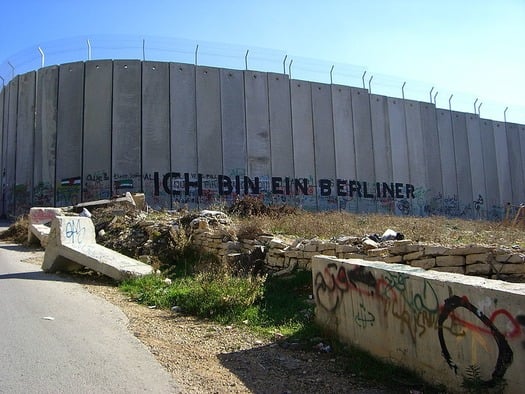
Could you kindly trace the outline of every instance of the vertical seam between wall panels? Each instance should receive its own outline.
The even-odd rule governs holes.
[[[84,200],[84,158],[85,132],[84,134],[85,128],[85,115],[86,93],[86,62],[82,62],[83,80],[82,102],[81,107],[82,108],[81,113],[81,138],[80,161],[80,177],[81,181],[80,186],[80,201],[83,202]]]
[[[453,120],[453,111],[449,110],[450,117],[450,121],[452,137],[452,146],[453,150],[452,152],[454,156],[454,171],[456,178],[455,192],[455,196],[457,200],[456,205],[457,203],[457,213],[459,213],[459,182],[457,168],[456,154],[455,147],[454,123]]]
[[[32,159],[32,163],[29,186],[30,190],[30,205],[33,206],[34,204],[34,172],[35,154],[36,148],[35,150],[36,132],[36,124],[37,118],[36,114],[38,106],[38,88],[39,90],[38,81],[38,76],[39,74],[37,69],[35,72],[34,95],[33,103],[34,107],[32,112],[33,116],[32,137],[32,150],[31,155]]]
[[[317,187],[318,178],[317,175],[317,163],[315,129],[315,123],[314,116],[315,118],[314,109],[314,103],[313,105],[314,96],[312,91],[314,87],[314,82],[309,82],[310,105],[311,121],[312,133],[313,153],[314,175],[314,186],[316,205],[316,210],[319,211],[319,191]]]
[[[13,212],[16,216],[17,201],[16,203],[16,180],[17,164],[16,166],[17,159],[17,155],[18,133],[18,117],[19,111],[20,77],[17,78],[16,95],[16,103],[15,126],[15,133],[14,156],[14,177],[12,197],[13,203]]]
[[[269,174],[267,174],[268,180],[269,181],[268,185],[270,189],[266,191],[271,193],[271,179],[273,175],[272,144],[272,135],[271,131],[272,123],[271,125],[270,102],[270,85],[269,80],[270,82],[269,74],[265,72],[266,78],[266,83],[267,105],[267,112],[268,120],[267,124],[268,128],[269,150]]]
[[[143,79],[144,61],[140,61],[140,77],[139,81],[140,85],[140,119],[139,124],[140,128],[139,132],[140,138],[139,137],[140,143],[139,142],[140,147],[140,192],[145,194],[144,190],[143,157],[143,93]]]
[[[295,174],[295,158],[294,139],[294,135],[293,130],[294,132],[293,123],[293,115],[292,92],[292,80],[289,75],[288,84],[289,97],[290,119],[290,127],[291,137],[292,159],[292,178],[295,183],[296,172]],[[295,199],[295,191],[293,187],[291,192],[294,197],[294,201]]]
[[[169,209],[172,210],[173,208],[173,193],[171,192],[173,183],[172,178],[172,148],[171,150],[172,142],[172,135],[171,102],[171,63],[167,64],[168,88],[168,144],[169,170],[168,168],[169,174],[170,189],[169,198]]]
[[[55,105],[56,110],[55,133],[55,142],[54,140],[55,148],[54,166],[53,193],[53,200],[54,198],[53,206],[56,207],[57,203],[57,174],[58,142],[58,129],[60,115],[59,110],[60,81],[61,67],[57,67],[56,91],[56,107]]]
[[[411,159],[411,151],[408,142],[408,134],[407,117],[406,104],[406,100],[403,96],[402,101],[403,105],[404,125],[405,132],[404,135],[405,136],[404,141],[406,148],[407,154],[407,158],[408,167],[407,165],[408,171],[408,183],[412,183],[412,178],[411,176],[412,174],[410,162],[411,163],[410,157]],[[409,206],[411,211],[412,211],[412,206],[411,202],[408,202]]]
[[[220,174],[223,174],[224,164],[224,147],[223,134],[222,113],[222,91],[221,87],[222,87],[220,72],[220,68],[217,73],[218,77],[217,80],[218,80],[219,102],[219,132],[220,136],[221,158],[221,165]]]
[[[356,143],[356,123],[353,105],[354,101],[353,93],[355,90],[353,89],[361,89],[357,88],[350,87],[350,111],[352,115],[352,132],[353,150],[354,148],[353,156],[354,172],[353,176],[357,179],[354,179],[356,182],[358,177],[357,170],[357,166]],[[359,212],[359,198],[360,197],[356,196],[355,212]],[[349,183],[349,193],[350,191],[350,185]],[[359,90],[356,91],[359,92]]]
[[[114,122],[114,76],[115,78],[114,70],[115,66],[113,60],[109,60],[111,61],[111,71],[110,94],[110,104],[109,134],[109,146],[110,144],[109,153],[109,172],[108,176],[109,180],[109,198],[112,198],[114,196],[113,183],[113,144]]]
[[[374,184],[377,180],[376,167],[375,159],[375,155],[376,153],[374,147],[375,146],[374,141],[374,130],[372,118],[372,92],[368,93],[369,115],[370,124],[371,142],[372,152],[373,158],[372,162],[373,166],[373,175],[374,179],[372,180],[365,180],[368,182],[372,181]],[[378,196],[376,196],[375,203],[375,212],[378,212]]]
[[[335,196],[337,203],[337,210],[340,210],[339,198],[336,185],[338,177],[337,164],[337,155],[336,142],[335,123],[335,119],[334,102],[333,98],[334,90],[334,85],[332,82],[330,85],[330,104],[332,124],[333,143],[334,173],[335,179],[334,177]]]
[[[196,174],[198,178],[200,168],[199,165],[199,158],[198,151],[199,153],[198,128],[198,113],[197,115],[198,106],[197,89],[198,67],[196,63],[194,66],[194,91],[194,124],[195,130],[194,128],[195,140],[195,150],[194,154],[196,159]],[[196,199],[197,199],[196,204],[197,208],[200,208],[200,197],[198,193]]]
[[[245,130],[244,147],[246,160],[245,161],[245,176],[251,176],[250,171],[250,159],[248,147],[249,132],[248,121],[248,100],[246,92],[247,70],[243,70],[243,86],[244,118],[244,126]],[[240,185],[237,186],[240,188]]]

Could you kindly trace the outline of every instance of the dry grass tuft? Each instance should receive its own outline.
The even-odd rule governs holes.
[[[0,240],[21,244],[26,244],[28,241],[28,235],[29,221],[27,215],[23,215],[18,217],[14,223],[6,230],[0,234]]]

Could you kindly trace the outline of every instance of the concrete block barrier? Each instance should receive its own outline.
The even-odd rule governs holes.
[[[101,273],[114,279],[120,281],[130,277],[146,275],[153,272],[153,267],[97,244],[95,236],[95,230],[92,220],[86,217],[68,216],[57,216],[52,223],[44,258],[42,269],[47,272],[70,271],[85,267]]]
[[[406,367],[417,372],[429,381],[446,385],[449,392],[460,392],[470,384],[477,387],[492,388],[491,392],[512,393],[522,392],[525,385],[525,375],[522,370],[525,363],[525,284],[508,282],[435,271],[405,265],[355,259],[346,260],[317,255],[313,259],[312,270],[313,288],[316,305],[316,321],[342,341],[360,347],[377,357]]]
[[[50,230],[50,224],[57,215],[61,215],[63,211],[59,208],[47,207],[32,207],[29,212],[28,241],[29,244],[36,243],[40,243],[41,247],[46,247]]]

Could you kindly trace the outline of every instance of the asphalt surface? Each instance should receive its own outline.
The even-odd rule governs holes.
[[[127,318],[117,307],[89,293],[78,284],[58,276],[42,272],[37,264],[22,262],[30,258],[39,258],[35,253],[16,245],[0,243],[0,393],[176,393],[180,391],[168,372],[157,362],[145,346],[126,329]]]

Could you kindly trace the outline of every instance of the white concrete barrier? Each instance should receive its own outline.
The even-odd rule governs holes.
[[[392,264],[354,259],[344,260],[328,256],[314,256],[312,265],[313,287],[316,304],[316,321],[327,330],[335,334],[343,342],[349,343],[366,350],[377,357],[406,367],[418,373],[431,382],[445,385],[453,392],[460,391],[470,384],[474,387],[493,387],[496,392],[514,393],[522,392],[525,383],[525,283],[511,283],[450,273],[431,271],[400,264]]]
[[[119,281],[134,276],[140,276],[149,274],[153,272],[153,268],[148,265],[100,245],[96,244],[94,225],[90,218],[75,216],[57,216],[52,223],[44,258],[42,269],[48,272],[75,270],[83,266],[101,273]]]
[[[63,211],[59,208],[47,207],[32,207],[29,212],[28,239],[28,244],[39,242],[42,247],[46,247],[50,230],[50,224],[57,215],[61,215]]]

